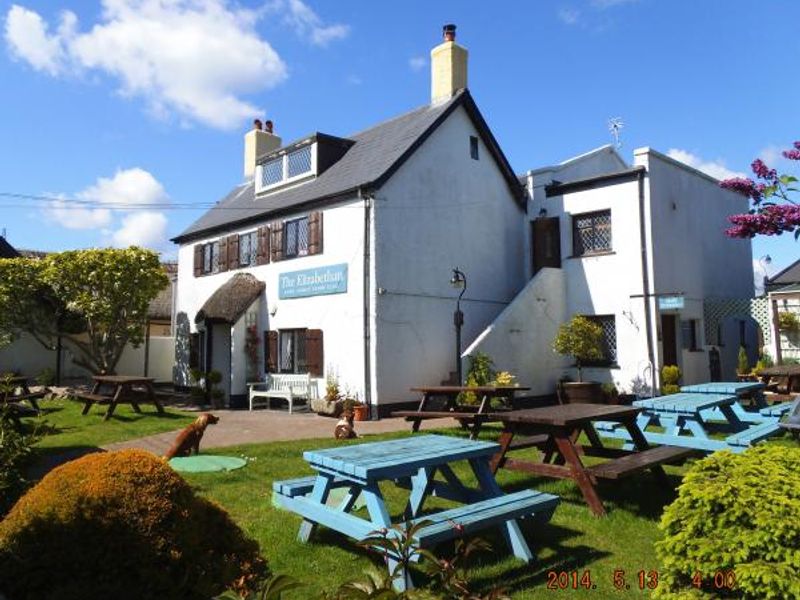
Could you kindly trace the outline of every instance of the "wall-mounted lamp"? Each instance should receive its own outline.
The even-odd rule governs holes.
[[[276,304],[272,304],[269,308],[269,312],[270,316],[274,317],[276,315],[278,308]]]
[[[547,209],[543,207],[541,208],[540,209],[538,215],[540,218],[545,217],[547,214]]]

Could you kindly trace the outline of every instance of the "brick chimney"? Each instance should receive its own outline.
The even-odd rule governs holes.
[[[253,129],[247,132],[244,137],[244,176],[246,180],[250,180],[254,178],[256,164],[256,160],[262,155],[273,151],[281,147],[282,143],[281,138],[273,133],[273,126],[272,121],[267,121],[263,125],[260,119],[255,119]]]
[[[467,68],[468,50],[455,43],[456,33],[456,25],[448,24],[443,27],[444,42],[432,49],[431,54],[431,102],[434,104],[448,100],[459,90],[467,87]]]

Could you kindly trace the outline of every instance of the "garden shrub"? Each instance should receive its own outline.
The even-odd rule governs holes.
[[[706,598],[777,599],[800,598],[800,449],[763,444],[736,455],[729,452],[717,452],[693,465],[686,474],[677,499],[665,509],[660,525],[664,538],[655,545],[661,566],[657,598]],[[714,575],[733,573],[736,582],[733,590],[715,584]],[[693,583],[693,578],[699,572],[702,576]]]
[[[161,459],[139,449],[114,452],[92,454],[54,469],[17,502],[0,527],[0,590],[15,600],[85,600],[178,598],[204,600],[232,585],[243,590],[267,574],[266,562],[260,557],[257,544],[246,537],[221,507],[195,495],[190,486]]]
[[[677,394],[680,390],[679,382],[681,377],[681,372],[679,367],[675,365],[665,365],[661,371],[661,379],[662,383],[661,388],[661,394],[664,395]]]
[[[488,385],[494,380],[496,373],[494,369],[493,361],[489,355],[483,352],[477,352],[476,354],[469,357],[469,365],[466,380],[466,385],[470,387],[476,387]],[[478,396],[473,392],[462,392],[458,398],[458,402],[467,405],[476,405],[480,402]]]
[[[737,373],[741,375],[745,375],[750,373],[750,367],[749,360],[747,354],[746,348],[744,346],[740,346],[738,353],[737,360]]]
[[[27,483],[25,475],[25,469],[32,453],[34,444],[41,438],[41,431],[37,428],[30,433],[18,430],[6,414],[11,409],[7,406],[0,404],[0,519],[8,511],[24,490]]]

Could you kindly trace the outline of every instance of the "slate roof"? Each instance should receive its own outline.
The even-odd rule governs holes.
[[[16,258],[21,255],[16,251],[14,247],[7,242],[4,237],[0,236],[0,258]]]
[[[261,220],[266,216],[275,217],[352,195],[360,188],[376,188],[383,184],[444,120],[459,106],[464,106],[505,176],[512,194],[519,202],[523,202],[523,191],[502,152],[467,90],[460,90],[449,101],[435,105],[426,105],[362,131],[346,138],[355,142],[342,158],[311,182],[260,197],[256,201],[253,181],[238,186],[172,241],[179,243],[214,232]]]
[[[796,283],[800,283],[800,260],[793,263],[772,277],[768,279],[767,286],[773,289],[778,287]]]

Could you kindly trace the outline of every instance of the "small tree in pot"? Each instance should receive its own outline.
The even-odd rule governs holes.
[[[569,400],[595,401],[601,397],[600,385],[593,382],[583,383],[582,369],[586,362],[599,360],[603,359],[603,333],[602,328],[585,317],[576,315],[568,322],[561,325],[557,334],[553,341],[553,348],[557,353],[574,358],[578,376],[578,383],[562,384],[565,390],[569,388],[581,388],[582,391],[577,394],[569,393]]]

